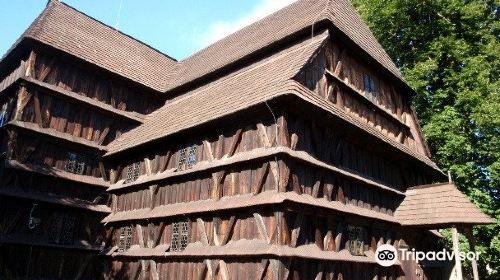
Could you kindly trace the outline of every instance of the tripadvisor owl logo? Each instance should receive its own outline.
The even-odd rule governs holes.
[[[375,253],[375,258],[377,263],[382,266],[387,267],[391,266],[395,264],[397,260],[397,252],[395,247],[391,245],[387,244],[385,244],[378,247]]]
[[[456,257],[454,252],[443,249],[440,251],[427,251],[429,252],[419,251],[415,250],[414,248],[410,250],[406,248],[400,248],[397,250],[394,246],[387,244],[383,244],[378,247],[375,253],[375,258],[377,263],[382,266],[387,267],[394,265],[398,261],[398,256],[397,251],[399,251],[399,257],[401,261],[405,261],[410,260],[416,261],[417,263],[423,260],[430,261],[453,261],[457,257],[462,261],[466,260],[466,259],[470,261],[479,259],[480,252],[458,252]]]

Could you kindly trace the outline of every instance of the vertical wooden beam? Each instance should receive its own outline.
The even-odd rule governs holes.
[[[303,209],[302,211],[299,212],[297,216],[294,224],[294,228],[292,229],[290,245],[292,247],[296,247],[300,233],[301,228],[302,226],[305,213]]]
[[[154,198],[157,193],[157,192],[159,189],[159,188],[158,184],[154,184],[154,185],[149,186],[149,191],[151,199],[150,209],[153,209],[154,207]]]
[[[267,231],[266,226],[263,219],[261,215],[257,213],[254,213],[253,215],[255,219],[256,223],[259,233],[264,239],[269,245],[270,243],[270,239]]]
[[[205,223],[201,218],[197,218],[197,223],[198,231],[200,235],[200,239],[201,243],[205,246],[209,246],[209,242],[207,233],[206,232]],[[199,279],[205,279],[201,277],[203,277],[205,273],[205,270],[207,270],[210,278],[213,278],[214,276],[212,265],[212,263],[210,259],[205,259],[204,261],[205,265],[198,278]]]
[[[36,53],[32,50],[27,61],[25,76],[30,77],[34,77],[35,75],[35,67],[36,57]]]
[[[118,198],[116,194],[112,194],[111,197],[112,210],[114,214],[117,210],[118,206],[117,200]]]
[[[101,161],[99,161],[99,168],[101,175],[102,179],[107,182],[109,178],[108,177],[106,173],[105,167],[103,162]]]
[[[164,228],[165,230],[166,225],[164,221],[163,221],[161,222],[160,222],[158,231],[158,235],[156,236],[156,240],[154,240],[154,244],[153,248],[154,247],[158,246],[159,243],[163,234]]]
[[[200,218],[197,218],[197,223],[198,231],[200,234],[200,240],[203,245],[208,246],[209,244],[208,235],[207,235],[204,221]]]
[[[297,134],[296,133],[292,133],[291,138],[290,148],[293,150],[296,150],[298,144],[298,140],[299,138]]]
[[[145,157],[144,159],[146,172],[146,175],[151,176],[152,174],[152,169],[151,160],[149,158]]]
[[[337,64],[333,73],[335,76],[339,77],[340,74],[343,69],[344,59],[345,61],[346,52],[344,48],[341,53],[340,58]]]
[[[469,227],[465,227],[464,230],[465,235],[467,238],[469,243],[470,251],[475,252],[475,242],[472,231],[472,227],[471,226]],[[471,261],[473,273],[474,280],[479,280],[479,278],[478,267],[476,258],[473,258]]]
[[[323,262],[319,262],[321,263],[318,263],[317,273],[315,279],[316,280],[322,280],[323,278],[323,277],[325,266]]]
[[[40,102],[38,94],[39,93],[35,91],[34,96],[34,106],[35,120],[39,127],[43,127],[43,123],[42,119]]]
[[[47,65],[43,65],[45,66],[41,73],[40,74],[38,78],[39,81],[44,82],[44,81],[48,75],[51,71],[54,64],[54,59],[51,59]]]
[[[279,118],[278,120],[279,128],[279,138],[280,142],[279,144],[286,147],[290,147],[290,135],[288,129],[287,116],[286,114],[282,114]]]
[[[159,274],[158,274],[156,262],[153,260],[149,260],[150,269],[150,273],[152,280],[159,280]]]
[[[271,144],[267,135],[266,128],[262,123],[258,123],[257,126],[257,130],[259,137],[260,140],[263,147],[267,148],[271,147]]]
[[[146,247],[145,245],[143,233],[142,226],[139,224],[137,224],[136,227],[136,232],[137,230],[139,244],[141,248],[145,248]]]
[[[224,237],[221,242],[221,246],[226,245],[232,234],[233,229],[236,221],[236,219],[235,215],[232,215],[230,218],[228,225],[226,235],[225,233]]]
[[[214,157],[211,144],[206,140],[203,140],[204,150],[205,154],[209,161],[213,161],[214,159]]]
[[[458,231],[456,226],[452,226],[451,231],[452,231],[452,235],[453,249],[455,257],[455,269],[457,278],[455,279],[460,280],[462,280],[463,279],[462,274],[462,270],[461,261],[459,257],[459,236]]]
[[[314,198],[318,198],[319,191],[323,180],[324,174],[324,170],[320,170],[317,172],[316,181],[312,188],[312,195]]]
[[[32,94],[27,91],[25,86],[21,85],[20,89],[19,89],[17,101],[16,110],[14,119],[17,120],[21,120],[24,109],[29,102],[32,96]]]
[[[289,164],[284,161],[280,161],[280,170],[279,174],[280,174],[278,189],[279,192],[285,192],[287,191],[287,187],[290,179],[290,173],[291,175]]]
[[[229,157],[233,156],[235,152],[237,147],[238,147],[238,143],[240,142],[242,134],[242,128],[239,128],[236,132],[234,136],[233,137],[230,147],[229,151],[228,156]]]
[[[259,266],[256,274],[257,278],[255,279],[260,280],[262,280],[266,274],[267,269],[269,265],[269,259],[263,259],[261,262],[260,268]],[[275,275],[275,279],[278,279],[277,275]]]
[[[270,164],[269,162],[265,162],[259,171],[257,175],[257,180],[255,180],[252,187],[252,191],[253,195],[259,194],[260,193],[266,177],[266,175],[268,172]]]

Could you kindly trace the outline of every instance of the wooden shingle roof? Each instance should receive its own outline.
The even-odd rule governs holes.
[[[203,77],[281,41],[300,31],[311,32],[314,26],[325,20],[329,21],[383,67],[403,82],[403,77],[393,62],[354,9],[349,0],[300,0],[277,12],[234,33],[179,62],[151,47],[59,1],[51,0],[44,11],[31,25],[11,49],[15,48],[23,39],[30,38],[71,54],[79,58],[158,91],[166,92]]]
[[[156,90],[161,91],[166,88],[169,74],[177,62],[168,56],[137,40],[114,29],[65,4],[58,1],[49,1],[46,8],[17,41],[11,49],[15,48],[21,41],[27,38],[49,45],[55,48],[131,80]]]
[[[468,200],[466,196],[459,191],[453,183],[442,183],[440,184],[435,184],[418,186],[408,189],[404,200],[395,212],[395,217],[402,225],[409,226],[424,226],[432,228],[438,228],[443,225],[472,224],[490,224],[496,222],[484,213],[476,206]]]
[[[351,4],[349,0],[300,0],[226,37],[189,57],[179,62],[179,67],[173,81],[170,82],[167,91],[213,72],[240,59],[271,45],[299,31],[304,30],[311,33],[313,25],[323,20],[328,20],[356,44],[396,77],[403,82],[403,77],[396,66],[379,43]]]
[[[132,147],[165,137],[169,135],[191,127],[211,121],[258,104],[284,94],[290,94],[295,83],[289,82],[325,40],[328,35],[326,32],[312,39],[308,38],[297,44],[256,63],[195,90],[176,100],[169,102],[164,106],[148,116],[142,125],[125,133],[119,138],[108,145],[109,150],[108,155],[114,154]]]

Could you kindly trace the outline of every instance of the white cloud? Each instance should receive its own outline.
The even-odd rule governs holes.
[[[218,21],[210,24],[206,32],[201,37],[200,43],[201,47],[205,47],[248,25],[261,19],[274,12],[279,10],[284,7],[296,1],[297,0],[261,0],[261,2],[252,10],[246,15],[240,18],[233,21]]]

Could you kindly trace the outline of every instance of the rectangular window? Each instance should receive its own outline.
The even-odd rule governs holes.
[[[63,245],[69,245],[74,243],[74,232],[76,224],[76,219],[73,215],[62,213],[55,213],[52,217],[48,233],[49,242],[51,243]]]
[[[183,251],[187,246],[189,242],[189,226],[188,221],[182,221],[184,222],[173,223],[172,226],[172,235],[171,242],[170,251]]]
[[[3,104],[3,105],[0,111],[0,127],[4,126],[8,121],[8,114],[9,108],[11,104],[11,101],[10,101],[7,103]]]
[[[358,255],[360,256],[364,255],[364,237],[363,239],[364,233],[363,228],[358,226],[348,225],[348,238],[347,247],[349,251],[352,255]]]
[[[171,240],[170,251],[179,251],[179,243],[179,223],[173,223],[172,226],[172,233]]]
[[[179,158],[177,170],[181,170],[185,169],[186,165],[186,148],[182,148],[179,152]]]
[[[84,157],[75,153],[69,152],[67,156],[67,160],[65,166],[65,171],[66,171],[77,174],[83,174],[85,170],[85,161]]]
[[[0,127],[3,127],[7,121],[6,118],[6,112],[2,111],[0,111]]]
[[[367,98],[373,101],[376,101],[378,97],[378,93],[376,87],[373,77],[368,74],[365,73],[363,76],[364,86],[365,94]]]
[[[187,160],[187,168],[190,168],[196,164],[196,159],[197,161],[196,155],[196,151],[197,149],[196,145],[194,145],[189,148],[189,152]]]
[[[123,252],[127,250],[131,247],[132,243],[132,226],[126,226],[120,228],[120,235],[118,252]]]
[[[140,163],[138,162],[131,164],[127,167],[127,171],[125,183],[133,182],[133,181],[137,180],[140,174]]]

